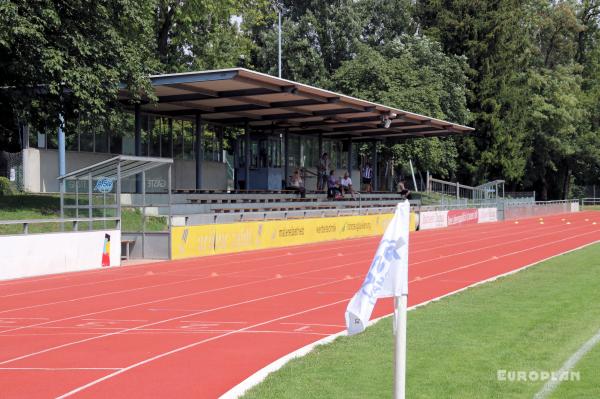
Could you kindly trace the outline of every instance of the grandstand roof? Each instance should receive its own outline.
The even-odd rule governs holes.
[[[242,68],[149,76],[158,101],[144,101],[141,107],[142,112],[178,118],[189,118],[199,113],[207,123],[230,126],[243,126],[247,124],[254,129],[265,130],[286,128],[290,133],[305,134],[321,133],[325,136],[340,138],[431,137],[466,133],[475,130],[469,127],[394,108],[253,71]],[[132,95],[123,87],[120,91],[120,100],[126,103]]]

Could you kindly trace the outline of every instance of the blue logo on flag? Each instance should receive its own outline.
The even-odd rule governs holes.
[[[102,193],[108,193],[112,191],[113,187],[113,182],[110,178],[102,177],[97,181],[95,188],[95,190],[96,190]]]
[[[405,244],[404,239],[400,238],[396,241],[382,239],[379,250],[372,263],[369,271],[361,288],[362,293],[367,296],[373,305],[376,301],[379,293],[382,289],[386,278],[394,261],[398,261],[402,258],[397,251]]]

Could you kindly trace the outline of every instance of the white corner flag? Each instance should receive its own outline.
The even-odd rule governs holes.
[[[406,334],[406,319],[408,288],[408,251],[410,206],[408,200],[398,204],[393,218],[387,228],[380,243],[367,275],[361,287],[348,304],[345,316],[348,335],[359,333],[365,330],[375,305],[378,298],[389,297],[395,297],[394,329],[395,333],[395,365],[394,398],[401,399],[405,397]]]
[[[408,200],[398,204],[393,218],[387,228],[380,243],[367,275],[361,287],[348,304],[346,315],[346,324],[349,335],[363,332],[366,327],[376,302],[378,298],[389,297],[398,297],[408,294],[408,240],[410,207]]]

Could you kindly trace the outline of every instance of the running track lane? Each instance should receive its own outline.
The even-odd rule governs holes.
[[[375,237],[186,260],[0,282],[0,398],[104,397],[119,398],[206,398],[217,397],[269,363],[301,347],[344,329],[344,312],[348,301],[361,284],[379,240]],[[411,234],[409,275],[410,287],[409,305],[412,306],[566,251],[600,240],[600,211],[544,217],[544,225],[537,219],[463,226]],[[379,301],[373,318],[392,312],[391,300]]]

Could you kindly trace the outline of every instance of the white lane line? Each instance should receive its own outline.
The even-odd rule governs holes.
[[[97,321],[116,322],[146,322],[149,320],[133,319],[119,319],[101,318],[86,318],[80,320],[87,321]]]
[[[70,342],[60,345],[48,348],[35,352],[30,353],[6,360],[0,362],[0,365],[6,364],[48,352],[83,343],[127,332],[141,329],[152,326],[182,319],[220,310],[231,308],[238,306],[261,301],[267,299],[275,298],[320,287],[326,285],[349,281],[345,279],[342,279],[335,282],[329,282],[301,288],[261,297],[239,302],[185,315],[175,317],[130,328],[121,329],[117,331],[76,341]]]
[[[139,287],[124,290],[98,294],[90,296],[71,299],[40,304],[19,308],[8,309],[0,311],[0,314],[5,313],[22,310],[76,301],[111,295],[119,294],[153,288],[175,285],[200,280],[209,279],[210,277],[205,276],[201,277],[172,282]],[[247,270],[249,269],[225,274],[222,276],[231,276],[252,271],[259,271],[271,269],[276,267],[280,267],[280,265]],[[433,241],[445,241],[451,238],[447,237],[439,240],[432,240],[426,243],[429,247],[421,251],[413,252],[412,255],[418,252],[423,252],[430,251],[430,246]],[[346,240],[342,245],[338,245],[333,249],[345,248],[348,241],[360,240],[364,238]],[[298,262],[286,263],[285,266],[295,266],[303,263],[303,260]],[[200,270],[223,266],[218,264],[216,265],[208,265]],[[352,248],[366,246],[371,247],[370,243],[363,244],[353,245]],[[372,252],[370,248],[368,250],[355,252],[355,255]],[[311,254],[332,250],[329,248],[313,251]],[[287,255],[277,255],[266,258],[284,257]],[[511,234],[497,236],[495,237],[509,236],[515,234],[512,230]],[[454,245],[463,245],[458,242]],[[245,261],[240,261],[235,263],[242,263]],[[476,232],[479,234],[483,234],[483,232]],[[159,274],[167,274],[168,272]],[[337,256],[331,256],[332,258]]]
[[[125,273],[125,270],[121,268],[111,268],[113,269],[95,270],[54,274],[47,276],[42,276],[16,279],[5,281],[0,283],[0,287],[35,283],[49,280],[64,279],[68,280],[72,278],[84,276],[94,275],[102,273]],[[180,265],[186,268],[193,268],[198,266],[189,263],[208,257],[199,257],[174,261],[168,261],[149,264],[142,264],[126,266],[128,276],[134,272],[138,272],[146,268],[163,265],[166,263]],[[470,225],[461,226],[461,231],[471,233],[473,229],[478,235],[482,235],[488,232],[496,232],[499,227],[513,221],[499,221],[484,224]],[[441,241],[452,240],[453,237],[438,237],[448,235],[447,229],[436,229],[416,232],[418,237],[427,235],[427,243]],[[370,241],[378,238],[378,236],[364,236],[366,237],[351,238],[343,240],[337,240],[306,244],[300,246],[308,248],[315,246],[331,244],[338,242],[342,244],[348,243],[350,247],[354,248],[356,246],[355,241]],[[285,250],[289,247],[278,247],[259,250],[263,254]],[[240,253],[231,253],[212,256],[215,260],[219,260],[238,255]],[[596,214],[590,211],[583,211],[578,214],[583,217],[587,214]],[[521,220],[525,222],[536,219],[536,217],[522,218]],[[285,257],[285,254],[268,257],[270,258]],[[216,267],[230,264],[233,262],[227,262],[222,264],[217,264]],[[490,228],[490,230],[476,230],[485,226]],[[186,269],[170,271],[174,272],[181,271]],[[332,248],[343,248],[346,246],[341,246]],[[323,249],[328,251],[332,250],[331,248]],[[291,246],[288,248],[294,248],[298,246]],[[251,253],[256,251],[246,251]],[[372,245],[368,243],[366,245]]]
[[[320,326],[327,327],[338,327],[343,328],[347,327],[345,325],[333,324],[312,323],[279,323],[282,325],[288,325],[307,326],[315,326],[322,327]]]
[[[49,320],[49,318],[45,318],[27,317],[6,317],[0,316],[0,320]]]
[[[231,331],[226,333],[198,341],[146,359],[116,371],[108,375],[81,386],[66,393],[56,398],[57,399],[63,399],[109,379],[135,368],[170,355],[198,346],[202,344],[216,340],[254,328],[288,318],[296,316],[342,303],[348,301],[348,298],[323,305],[279,317],[236,330]]]
[[[164,287],[188,283],[193,281],[208,280],[214,278],[210,276],[205,276],[177,281],[175,282],[163,283],[152,285],[148,285],[117,291],[108,292],[82,297],[39,304],[24,307],[1,310],[0,314],[30,309],[65,303],[69,303],[106,296],[111,296],[143,290],[161,287]],[[282,264],[272,266],[262,267],[251,269],[246,269],[230,273],[223,274],[219,277],[229,277],[244,273],[265,271],[271,269],[281,268]],[[311,261],[310,259],[286,263],[283,266],[288,267],[291,266],[296,266]],[[325,256],[319,259],[322,261],[329,258],[338,258],[336,254],[331,256]],[[355,253],[372,253],[371,249],[358,252]],[[298,276],[303,274],[299,273]]]
[[[451,269],[445,270],[445,271],[413,279],[408,282],[417,282],[433,278],[439,276],[447,274],[455,271],[470,268],[488,262],[515,255],[516,254],[527,252],[536,249],[548,246],[552,246],[558,243],[571,240],[575,238],[598,233],[599,232],[595,231],[584,233],[557,240],[549,242],[539,245],[516,251],[506,254],[465,265]],[[560,254],[563,254],[571,251],[567,251]]]
[[[503,241],[499,243],[492,245],[481,247],[460,252],[455,252],[448,255],[444,255],[435,259],[444,259],[462,255],[470,253],[478,252],[489,249],[499,247],[503,247],[509,244],[515,243],[519,243],[524,242],[530,240],[536,240],[540,238],[554,235],[559,234],[564,234],[569,232],[572,230],[580,230],[581,225],[573,228],[560,230],[561,231],[553,231],[546,234],[538,235],[531,235],[526,238],[522,238],[510,241]],[[410,263],[410,266],[415,266],[420,264],[427,263],[433,261],[430,259],[421,261],[415,262]]]
[[[249,324],[249,322],[239,321],[215,321],[195,320],[183,320],[179,322],[182,323],[190,323],[211,324]]]
[[[170,321],[177,320],[195,315],[204,313],[220,309],[221,308],[216,308],[198,312],[189,315],[185,315],[144,325],[110,333],[64,344],[59,346],[48,348],[44,350],[0,362],[0,365],[50,351],[85,342],[129,331]],[[454,271],[472,267],[489,261],[491,259],[487,259],[482,261],[431,275],[421,277],[417,280],[412,280],[411,282],[424,280],[432,277],[449,273]],[[550,245],[584,235],[595,233],[596,232],[589,232],[549,243],[504,255],[503,256],[509,256],[514,254],[528,251],[540,247]],[[307,289],[334,284],[336,281],[306,287],[305,289]],[[29,326],[24,326],[0,332],[1,333],[27,328]],[[251,300],[249,301],[242,302],[238,304],[250,303],[257,300]],[[335,266],[332,268],[346,266],[352,263]],[[237,304],[220,307],[225,308],[232,306],[237,306]],[[300,273],[301,274],[315,272],[316,270]],[[343,279],[336,282],[347,281],[347,279]],[[262,298],[267,298],[272,296],[264,297]],[[40,323],[43,324],[50,324],[48,323]]]
[[[105,309],[94,312],[53,320],[47,322],[27,325],[0,331],[0,334],[28,328],[38,327],[44,325],[61,322],[104,313],[158,303],[200,295],[221,291],[229,289],[238,288],[262,283],[266,283],[270,281],[281,281],[281,279],[275,277],[273,278],[253,281],[200,291],[196,291],[191,293],[170,297],[134,304],[117,307],[115,308]],[[361,260],[353,262],[345,263],[320,269],[314,269],[286,276],[289,277],[336,269],[362,263],[365,261]]]
[[[106,280],[90,283],[73,284],[67,286],[55,287],[30,291],[24,291],[0,297],[7,297],[16,296],[65,288],[76,287],[94,284],[99,284],[107,282],[111,282],[143,277],[137,274],[133,275],[129,272],[138,267],[142,270],[147,267],[154,267],[147,264],[129,266],[127,272],[127,277]],[[366,241],[377,238],[377,236],[369,236],[365,237],[353,238],[340,241],[338,245],[321,249],[311,251],[311,253],[329,252],[333,250],[340,250],[348,247],[355,249],[356,247],[371,246],[370,242],[356,244],[353,242],[362,240]],[[235,262],[228,262],[221,264],[217,263],[200,267],[196,265],[186,265],[184,264],[194,260],[192,259],[178,261],[178,263],[184,263],[182,269],[172,270],[155,273],[158,275],[173,275],[178,272],[187,270],[193,268],[193,272],[201,271],[206,269],[245,262],[244,260]],[[443,242],[449,240],[453,240],[452,244],[441,246],[444,247],[451,247],[455,245],[453,237],[447,237],[447,232],[443,232],[435,230],[428,230],[427,234],[434,237],[427,239],[427,245],[437,242]],[[28,279],[25,283],[41,281],[49,279],[66,278],[67,280],[71,277],[78,277],[82,275],[73,276],[61,274],[51,276],[47,278],[42,278],[32,281]],[[306,244],[302,247],[307,247],[313,245],[329,244],[338,243],[338,241],[329,241],[318,243]],[[283,257],[287,257],[287,254],[276,255],[264,257],[263,260],[268,259],[273,259]],[[87,276],[106,272],[106,270],[100,271],[89,271],[83,272]],[[285,250],[281,248],[271,248],[260,251],[269,252],[275,252]],[[479,237],[488,233],[488,230],[482,229],[476,232]],[[238,255],[237,253],[218,255],[216,257],[228,257]],[[123,269],[110,269],[111,272],[120,270],[122,274],[126,274]],[[446,236],[437,239],[432,233],[441,233],[437,236]],[[416,251],[418,253],[430,250],[426,247],[425,249]],[[497,236],[491,236],[485,238],[495,238],[505,236],[499,235]],[[498,232],[496,227],[489,232]],[[512,230],[511,235],[520,233]],[[477,240],[463,242],[464,243],[472,242]],[[422,244],[419,241],[416,245]],[[17,282],[13,280],[9,283]],[[469,231],[469,235],[473,232]],[[463,233],[465,229],[463,226]]]
[[[596,334],[586,342],[569,358],[555,374],[555,375],[560,376],[567,375],[585,355],[593,349],[600,341],[600,329]],[[535,394],[534,399],[544,399],[551,395],[561,383],[561,378],[550,378],[540,391]]]
[[[100,370],[109,371],[122,370],[122,368],[83,368],[79,367],[73,368],[53,368],[31,367],[24,367],[16,368],[4,367],[0,367],[0,370],[15,371],[68,371],[91,370]]]

